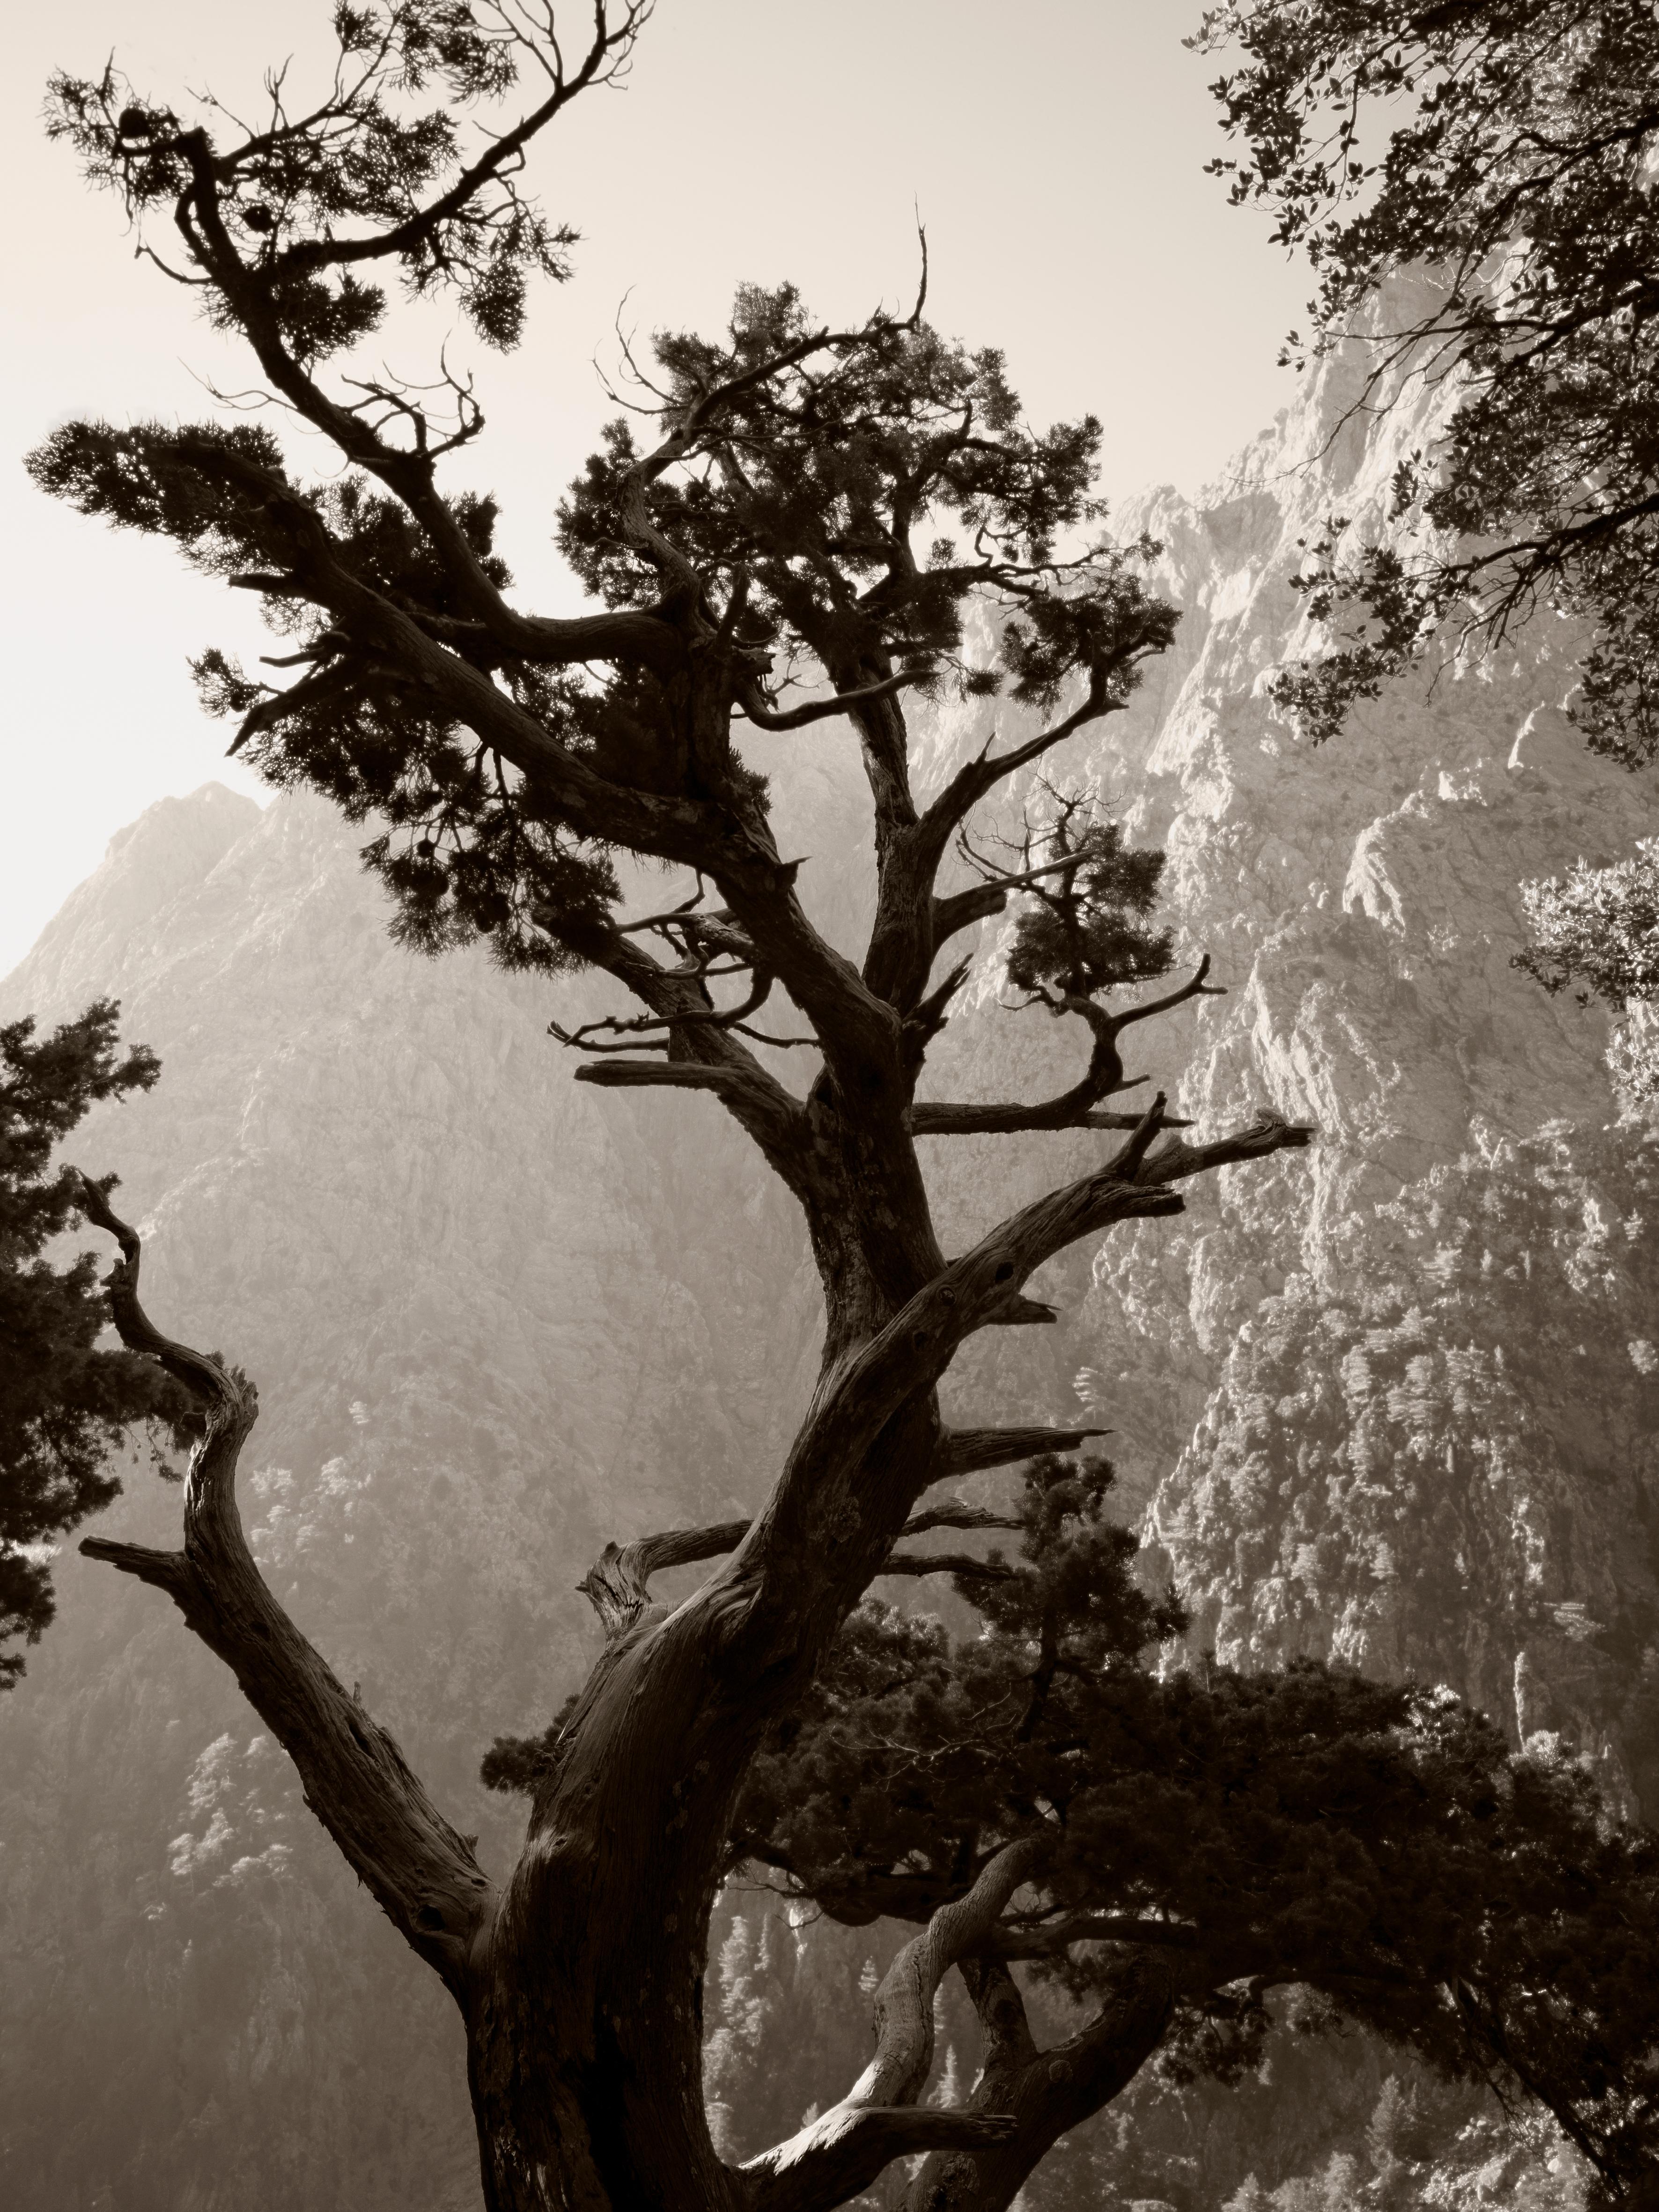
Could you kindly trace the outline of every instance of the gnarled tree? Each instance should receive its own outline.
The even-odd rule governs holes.
[[[471,0],[337,9],[338,66],[325,99],[298,113],[277,79],[257,128],[211,106],[192,121],[106,74],[55,84],[54,124],[143,228],[144,245],[247,343],[271,395],[331,445],[339,473],[307,482],[262,425],[69,425],[32,459],[38,481],[86,513],[173,539],[193,564],[258,597],[287,647],[270,683],[212,650],[198,665],[205,696],[273,783],[312,785],[377,830],[366,854],[392,894],[399,933],[427,951],[483,936],[509,965],[600,970],[625,994],[614,1015],[560,1033],[588,1050],[582,1080],[710,1091],[800,1205],[823,1288],[825,1331],[817,1390],[753,1523],[607,1552],[587,1585],[611,1633],[538,1770],[523,1854],[500,1887],[266,1588],[243,1540],[233,1484],[258,1401],[241,1374],[158,1333],[137,1301],[138,1241],[89,1184],[84,1206],[122,1245],[109,1288],[122,1338],[195,1395],[206,1425],[186,1486],[183,1548],[82,1547],[168,1593],[293,1758],[314,1812],[386,1914],[460,2008],[490,2212],[835,2204],[904,2154],[976,2154],[1018,2137],[1018,2110],[919,2106],[924,2065],[903,2028],[952,1958],[978,1956],[995,2018],[1005,1911],[1044,1872],[1042,1823],[986,1827],[929,1911],[869,2078],[834,2117],[746,2172],[716,2157],[700,2094],[700,1981],[711,1902],[731,1863],[757,1759],[810,1689],[873,1579],[919,1564],[894,1548],[910,1530],[975,1524],[918,1504],[937,1483],[1082,1442],[1078,1433],[942,1425],[936,1386],[977,1332],[1051,1318],[1024,1286],[1053,1255],[1124,1220],[1178,1212],[1188,1179],[1308,1141],[1275,1115],[1200,1139],[1169,1124],[1161,1092],[1137,1113],[1117,1108],[1126,1025],[1205,990],[1205,969],[1150,1001],[1107,1006],[1111,990],[1167,971],[1170,948],[1147,924],[1157,868],[1071,794],[1044,801],[1002,866],[968,841],[973,811],[1126,700],[1175,623],[1127,553],[1097,536],[1092,420],[1033,433],[996,355],[947,343],[915,312],[820,328],[792,290],[743,290],[723,337],[659,336],[637,432],[618,422],[561,510],[561,544],[599,604],[574,618],[526,611],[493,548],[494,503],[441,489],[441,464],[483,427],[469,384],[415,388],[327,366],[381,321],[387,280],[454,293],[487,342],[517,338],[527,274],[562,275],[568,240],[521,194],[525,149],[575,95],[616,79],[642,24],[643,0],[596,0],[578,53],[534,9]],[[867,779],[875,844],[874,921],[858,963],[813,926],[740,734],[800,732],[850,723]],[[1087,1031],[1083,1073],[1056,1097],[987,1107],[917,1099],[925,1059],[967,971],[963,933],[1018,900],[1013,987]],[[921,1146],[962,1130],[1120,1132],[1093,1167],[946,1256],[931,1216]],[[950,684],[1012,702],[1014,727],[925,793],[914,788],[905,698]],[[515,124],[465,138],[456,110],[511,94],[522,75],[537,95]],[[686,1602],[650,1601],[653,1565],[722,1558]],[[683,895],[643,901],[633,861],[678,870]],[[1113,1990],[1109,2015],[1140,2023],[1135,1991]]]
[[[791,2138],[749,2160],[757,2204],[830,2203],[794,2166],[835,2143],[849,2189],[875,2172],[890,2116],[868,2108],[915,2098],[929,2077],[938,1987],[954,1964],[977,2012],[983,2062],[967,2109],[1006,2124],[1001,2141],[930,2152],[902,2191],[902,2212],[1003,2212],[1055,2141],[1103,2107],[1154,2057],[1167,2078],[1234,2081],[1261,2063],[1272,1990],[1300,1984],[1304,2030],[1367,2028],[1453,2080],[1487,2081],[1505,2099],[1547,2105],[1614,2203],[1650,2171],[1659,2136],[1659,1848],[1609,1823],[1583,1771],[1548,1752],[1510,1755],[1498,1729],[1445,1692],[1377,1683],[1310,1662],[1250,1679],[1211,1662],[1164,1674],[1151,1658],[1185,1624],[1178,1605],[1139,1586],[1133,1537],[1109,1518],[1110,1466],[1039,1453],[1006,1512],[946,1501],[913,1516],[885,1574],[947,1573],[979,1617],[965,1635],[868,1600],[848,1619],[805,1696],[768,1732],[739,1805],[728,1850],[732,1875],[777,1889],[804,1910],[856,1928],[883,1918],[918,1926],[874,1992],[875,2057],[855,2084]],[[631,1546],[607,1559],[599,1604],[613,1637],[626,1634],[658,1570],[740,1542],[738,1524]],[[485,1764],[490,1784],[536,1797],[558,1771],[568,1714],[537,1741],[498,1740]],[[983,1527],[1015,1532],[1017,1553],[971,1558],[916,1540]],[[1072,2001],[1073,2032],[1039,2048],[1027,2002],[1033,1994]],[[1058,1989],[1022,1989],[1016,1968]]]

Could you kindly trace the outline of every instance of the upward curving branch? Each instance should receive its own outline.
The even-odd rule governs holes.
[[[877,1572],[899,1528],[894,1509],[906,1510],[929,1479],[930,1458],[908,1468],[890,1465],[882,1443],[902,1412],[920,1417],[936,1383],[969,1336],[1006,1320],[1031,1273],[1066,1246],[1117,1221],[1170,1215],[1184,1210],[1176,1183],[1195,1174],[1308,1145],[1312,1131],[1268,1115],[1225,1137],[1195,1146],[1171,1137],[1154,1152],[1164,1103],[1161,1094],[1114,1158],[1099,1169],[1015,1212],[967,1253],[939,1267],[885,1324],[830,1367],[770,1498],[725,1573],[729,1589],[742,1588],[741,1627],[734,1626],[726,1656],[766,1650],[780,1623],[794,1619],[802,1561],[824,1555],[823,1531],[864,1532],[859,1542],[842,1546],[819,1584],[819,1601],[844,1613]]]
[[[1211,962],[1206,953],[1187,983],[1152,1000],[1112,1013],[1079,993],[1057,994],[1042,1000],[1055,1016],[1070,1013],[1085,1020],[1093,1035],[1090,1063],[1082,1079],[1065,1092],[1036,1103],[989,1103],[983,1105],[920,1102],[911,1109],[911,1129],[916,1136],[981,1133],[1018,1133],[1079,1127],[1135,1127],[1140,1115],[1097,1112],[1101,1099],[1139,1084],[1145,1078],[1125,1079],[1117,1040],[1124,1029],[1199,996],[1224,996],[1224,991],[1206,982]],[[1164,1127],[1188,1126],[1166,1118]]]
[[[117,1239],[122,1254],[106,1280],[115,1326],[127,1349],[153,1358],[201,1401],[205,1432],[192,1455],[185,1485],[184,1548],[173,1553],[88,1538],[81,1552],[167,1591],[193,1632],[230,1668],[250,1702],[295,1763],[307,1801],[347,1860],[407,1942],[459,1996],[470,1943],[493,1903],[494,1892],[467,1843],[436,1810],[391,1735],[371,1718],[276,1603],[247,1547],[234,1491],[239,1450],[258,1417],[257,1392],[240,1372],[161,1334],[138,1302],[141,1241],[89,1179],[75,1170],[85,1216]]]
[[[1017,2124],[1012,2116],[986,2111],[927,2111],[915,2108],[931,2069],[934,2047],[933,2002],[939,1985],[951,1966],[985,1940],[1010,1899],[1042,1860],[1047,1838],[1034,1836],[1012,1842],[991,1858],[966,1896],[937,1910],[925,1929],[903,1947],[876,1990],[872,2006],[878,2047],[868,2066],[844,2098],[791,2138],[749,2161],[744,2171],[757,2178],[752,2212],[827,2212],[875,2179],[892,2159],[921,2151],[988,2148],[1013,2137]]]
[[[1182,1983],[1163,1960],[1132,1954],[1109,1978],[1105,2000],[1085,2027],[1057,2046],[1041,2050],[1032,2037],[1018,1985],[1000,1960],[964,1956],[958,1966],[981,2021],[985,2042],[981,2071],[969,2108],[1006,2112],[1012,2124],[997,2142],[971,2148],[957,2160],[929,2155],[903,2198],[904,2212],[923,2212],[945,2203],[958,2212],[1003,2212],[1055,2141],[1118,2095],[1160,2045],[1169,2027]]]

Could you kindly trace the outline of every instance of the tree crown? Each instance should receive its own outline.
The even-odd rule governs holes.
[[[1334,733],[1354,699],[1370,696],[1450,624],[1462,648],[1487,649],[1540,605],[1577,617],[1589,632],[1574,714],[1592,748],[1637,766],[1659,745],[1654,537],[1659,479],[1650,403],[1659,230],[1650,170],[1659,121],[1659,27],[1640,1],[1525,0],[1424,9],[1403,0],[1350,0],[1309,9],[1294,0],[1240,0],[1209,10],[1194,45],[1243,56],[1213,87],[1241,155],[1215,162],[1234,199],[1271,210],[1279,240],[1304,249],[1321,279],[1307,336],[1291,333],[1285,356],[1302,362],[1354,336],[1370,346],[1375,365],[1359,405],[1392,404],[1407,375],[1452,381],[1432,442],[1401,464],[1386,541],[1353,551],[1336,517],[1302,579],[1315,618],[1351,617],[1331,654],[1287,674],[1279,694],[1316,737]],[[1426,273],[1422,291],[1388,295],[1389,279],[1413,269]]]

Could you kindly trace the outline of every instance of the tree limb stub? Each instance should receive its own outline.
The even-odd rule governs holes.
[[[185,1486],[184,1549],[177,1554],[94,1539],[82,1544],[82,1553],[168,1591],[194,1632],[230,1667],[248,1700],[295,1763],[310,1804],[346,1858],[404,1937],[459,1997],[471,1940],[492,1903],[493,1892],[466,1842],[436,1810],[390,1735],[369,1718],[277,1603],[248,1550],[234,1492],[237,1459],[258,1413],[257,1393],[246,1377],[156,1330],[138,1301],[141,1241],[88,1178],[74,1170],[86,1217],[115,1237],[122,1253],[106,1280],[114,1325],[128,1349],[155,1358],[204,1402],[205,1434],[192,1454]]]
[[[981,1942],[1046,1850],[1045,1837],[1016,1839],[994,1856],[965,1896],[936,1911],[926,1929],[902,1948],[876,1990],[872,2008],[878,2046],[873,2057],[845,2098],[790,2139],[748,2162],[744,2172],[765,2178],[752,2200],[757,2212],[824,2212],[877,2176],[881,2166],[856,2164],[860,2152],[872,2157],[878,2147],[858,2127],[859,2114],[873,2109],[913,2106],[927,2082],[934,2051],[933,2002],[939,1984],[952,1965]],[[974,2118],[999,2119],[998,2141],[1013,2134],[1002,2115],[937,2114],[937,2118],[957,2123]],[[942,2148],[968,2148],[975,2139],[965,2132]],[[882,2162],[898,2154],[882,2147]]]
[[[945,1431],[939,1441],[931,1482],[1023,1462],[1048,1453],[1064,1454],[1111,1431],[1103,1428],[1054,1429],[1034,1426]]]
[[[649,1578],[658,1571],[733,1552],[747,1534],[751,1522],[741,1520],[693,1529],[667,1531],[635,1540],[624,1547],[611,1542],[576,1588],[593,1606],[610,1640],[630,1629],[650,1601]],[[930,1509],[908,1519],[900,1535],[913,1536],[937,1529],[1019,1529],[1024,1523],[984,1509],[957,1504]],[[968,1556],[891,1557],[880,1571],[906,1575],[949,1571],[995,1575],[1001,1571]]]
[[[623,1547],[610,1542],[576,1588],[593,1606],[610,1640],[630,1629],[650,1601],[648,1585],[651,1576],[660,1570],[727,1553],[738,1547],[751,1524],[744,1519],[696,1529],[667,1531],[638,1539]]]

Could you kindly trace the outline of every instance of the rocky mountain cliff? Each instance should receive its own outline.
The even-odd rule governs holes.
[[[1310,1649],[1452,1682],[1522,1735],[1558,1730],[1592,1755],[1615,1794],[1659,1818],[1655,1139],[1620,1113],[1601,1061],[1606,1022],[1514,974],[1521,878],[1626,848],[1645,793],[1583,753],[1560,711],[1571,674],[1553,637],[1534,636],[1509,664],[1396,689],[1324,750],[1299,746],[1262,696],[1263,676],[1297,639],[1295,550],[1329,511],[1375,513],[1400,448],[1421,438],[1409,413],[1368,444],[1345,416],[1352,373],[1340,363],[1200,501],[1159,492],[1119,519],[1161,539],[1163,586],[1185,610],[1176,646],[1127,713],[1078,739],[1060,764],[1170,851],[1168,919],[1230,992],[1137,1033],[1142,1068],[1203,1123],[1267,1103],[1321,1129],[1312,1156],[1228,1173],[1191,1208],[1055,1266],[1060,1328],[1002,1333],[951,1383],[963,1408],[1060,1417],[1083,1400],[1111,1423],[1127,1496],[1196,1609],[1195,1640],[1255,1664]],[[477,1756],[495,1733],[538,1726],[580,1673],[593,1635],[572,1586],[605,1538],[743,1509],[759,1497],[808,1386],[817,1308],[797,1224],[708,1100],[594,1092],[542,1032],[587,989],[506,978],[469,955],[427,964],[392,947],[348,834],[316,802],[283,798],[264,812],[212,786],[144,815],[0,988],[0,1013],[58,1018],[107,991],[165,1064],[160,1088],[76,1133],[82,1164],[116,1170],[146,1236],[148,1302],[167,1328],[235,1357],[261,1386],[244,1507],[266,1570],[299,1620],[498,1861],[518,1823],[476,1785]],[[70,1555],[60,1563],[61,1618],[0,1711],[0,1880],[9,1958],[0,2022],[0,2199],[31,2212],[471,2212],[477,2199],[459,2042],[441,1996],[347,1881],[240,1697],[155,1596]],[[868,872],[851,762],[818,732],[758,742],[814,898],[851,941]],[[938,1096],[1020,1096],[1054,1083],[1076,1047],[1054,1024],[998,1007],[997,929],[993,926],[932,1079]],[[1089,1157],[1076,1138],[940,1141],[933,1167],[950,1243]],[[982,703],[938,711],[922,733],[926,775],[984,738],[995,709]],[[175,1520],[177,1495],[137,1468],[106,1527],[160,1536]],[[1181,2212],[1209,2212],[1244,2180],[1238,2146],[1167,2185]],[[1276,2125],[1278,2175],[1330,2154]],[[1117,2185],[1097,2164],[1080,2204]]]

